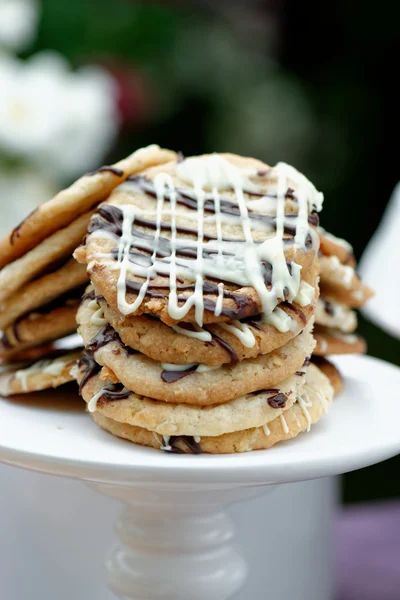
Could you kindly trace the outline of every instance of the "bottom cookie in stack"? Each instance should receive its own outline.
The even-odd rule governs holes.
[[[276,388],[253,393],[222,404],[203,407],[180,404],[170,404],[132,393],[122,384],[102,379],[100,366],[84,357],[80,362],[76,375],[81,387],[81,394],[88,405],[91,416],[98,425],[114,435],[142,445],[177,453],[236,453],[269,448],[281,441],[292,439],[302,432],[306,431],[326,413],[333,399],[333,390],[327,377],[313,363],[304,368],[303,375],[290,376]],[[88,377],[93,370],[98,372]]]
[[[82,302],[78,315],[79,330],[87,347],[74,372],[82,395],[95,422],[111,433],[139,444],[171,452],[205,453],[233,453],[269,448],[278,442],[290,439],[309,429],[328,409],[333,397],[333,390],[328,378],[315,366],[309,364],[309,356],[313,350],[312,321],[296,336],[274,351],[234,363],[200,369],[197,364],[171,365],[153,360],[123,343],[118,333],[107,321],[96,300],[89,297]]]

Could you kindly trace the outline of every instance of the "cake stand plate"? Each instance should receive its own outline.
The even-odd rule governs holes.
[[[328,415],[308,433],[264,451],[233,455],[174,455],[136,446],[100,430],[84,412],[72,393],[63,398],[51,392],[11,399],[1,399],[0,442],[0,461],[12,465],[47,473],[84,480],[99,492],[123,501],[126,505],[117,527],[119,541],[107,561],[109,585],[119,598],[142,600],[186,600],[188,596],[193,600],[223,600],[232,597],[243,584],[247,569],[239,548],[235,546],[233,526],[222,507],[272,490],[274,485],[339,474],[379,462],[400,452],[398,424],[400,417],[400,369],[371,357],[349,356],[335,360],[346,379],[346,390],[335,402]]]

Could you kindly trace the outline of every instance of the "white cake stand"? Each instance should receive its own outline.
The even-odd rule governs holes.
[[[135,446],[101,431],[83,411],[51,407],[51,396],[42,395],[39,404],[36,399],[1,400],[0,439],[0,460],[8,464],[51,474],[81,479],[103,494],[122,500],[126,505],[117,526],[119,541],[106,563],[110,587],[119,598],[142,600],[224,600],[233,596],[241,587],[246,577],[247,568],[240,551],[235,544],[233,526],[224,510],[225,506],[272,490],[274,485],[339,474],[379,462],[400,452],[398,424],[400,417],[400,369],[381,361],[367,357],[349,356],[336,361],[346,377],[346,391],[335,403],[330,412],[310,433],[266,451],[224,456],[201,456],[173,455]],[[272,496],[267,508],[276,511],[277,518],[282,518]],[[290,576],[282,559],[282,575]],[[266,560],[266,581],[268,577],[268,564]]]

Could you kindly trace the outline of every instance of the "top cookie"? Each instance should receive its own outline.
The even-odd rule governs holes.
[[[128,157],[111,166],[102,167],[94,173],[85,175],[79,179],[70,187],[60,192],[51,200],[40,206],[31,213],[0,242],[0,268],[20,257],[56,231],[67,226],[80,215],[88,211],[107,197],[112,190],[129,176],[149,166],[173,160],[175,152],[160,149],[156,144],[136,151]]]
[[[110,306],[126,316],[144,313],[157,316],[168,325],[187,321],[201,326],[207,323],[243,318],[263,313],[279,326],[280,311],[273,312],[279,303],[297,301],[300,294],[306,303],[307,290],[300,287],[304,276],[314,267],[320,240],[315,230],[318,220],[314,212],[322,207],[322,196],[307,179],[293,168],[281,163],[272,168],[257,160],[229,154],[215,154],[190,158],[147,169],[139,176],[130,177],[127,182],[116,189],[91,220],[85,245],[75,252],[76,260],[88,264],[88,273],[99,294],[103,295]],[[310,290],[308,303],[314,294]]]

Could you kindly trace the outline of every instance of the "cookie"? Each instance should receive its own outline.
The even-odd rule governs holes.
[[[4,330],[22,316],[39,308],[48,303],[53,301],[66,292],[86,283],[87,279],[86,269],[72,258],[67,262],[53,272],[47,274],[25,285],[10,297],[0,302],[0,329]]]
[[[185,322],[169,328],[161,320],[144,315],[123,317],[116,309],[109,306],[103,297],[98,297],[98,302],[108,323],[116,330],[124,344],[157,361],[178,364],[193,362],[205,364],[209,366],[218,366],[231,362],[233,357],[239,361],[269,353],[287,343],[307,325],[312,317],[318,293],[318,286],[315,277],[313,290],[314,296],[311,304],[303,307],[298,304],[283,302],[278,307],[292,320],[289,331],[281,332],[273,325],[265,322],[259,317],[217,324],[210,324],[205,329]],[[95,297],[94,290],[91,296]]]
[[[320,284],[321,294],[325,296],[329,296],[351,308],[359,308],[363,306],[374,293],[369,287],[363,284],[352,266],[348,265],[343,265],[336,256],[322,256],[320,259]]]
[[[316,343],[314,354],[320,356],[325,356],[331,354],[342,354],[365,353],[367,349],[365,339],[356,334],[346,334],[334,329],[331,329],[316,325],[314,329],[314,336]]]
[[[185,404],[169,404],[132,393],[120,383],[114,383],[108,380],[103,380],[98,373],[87,380],[81,388],[81,395],[88,405],[89,412],[97,411],[115,421],[145,428],[162,435],[216,436],[244,429],[265,425],[292,407],[298,397],[302,392],[306,379],[307,367],[301,375],[293,375],[283,381],[274,389],[252,393],[222,404],[205,407]],[[86,361],[82,360],[77,379],[80,383],[87,369]]]
[[[342,393],[344,387],[344,383],[343,378],[338,368],[330,361],[324,357],[320,356],[313,355],[311,358],[311,363],[317,366],[328,378],[331,384],[334,391],[334,395],[337,396]]]
[[[37,309],[22,316],[9,326],[4,331],[0,338],[0,358],[9,359],[26,348],[64,337],[76,331],[76,314],[84,288],[80,287]]]
[[[0,395],[7,396],[32,392],[52,388],[58,387],[74,379],[70,372],[72,368],[81,355],[81,349],[73,352],[60,351],[38,361],[29,364],[17,365],[10,365],[3,367],[3,371],[0,375]]]
[[[96,308],[97,302],[87,299],[81,305],[77,313],[78,331],[82,336],[86,348],[94,352],[94,358],[101,366],[107,366],[128,389],[140,395],[146,395],[165,402],[207,405],[223,403],[256,390],[273,388],[281,381],[301,368],[306,358],[312,353],[315,343],[311,332],[313,325],[312,321],[301,333],[282,347],[268,354],[218,367],[209,367],[205,365],[193,363],[182,365],[177,365],[155,361],[131,349],[123,344],[115,331],[103,318]]]
[[[91,213],[85,213],[66,227],[57,231],[23,256],[12,263],[4,267],[0,272],[0,304],[29,282],[36,279],[47,272],[55,270],[59,265],[59,261],[68,260],[86,233]]]
[[[168,325],[184,322],[202,324],[249,317],[262,312],[268,316],[281,301],[296,302],[301,280],[317,267],[316,257],[319,241],[315,228],[318,219],[312,210],[320,207],[322,199],[310,182],[292,168],[282,164],[272,168],[258,161],[231,155],[212,155],[191,158],[148,169],[115,189],[90,222],[85,246],[75,252],[75,257],[88,265],[88,273],[99,294],[103,295],[110,306],[123,314],[148,314],[159,318]],[[276,314],[271,320],[278,322]]]
[[[355,269],[356,263],[352,247],[346,240],[336,237],[319,226],[318,230],[320,237],[320,252],[326,256],[336,256],[342,264],[351,266]]]
[[[309,365],[308,380],[305,385],[303,394],[298,401],[282,415],[269,422],[266,426],[253,428],[217,436],[195,437],[191,436],[163,437],[147,429],[112,420],[97,411],[90,414],[95,422],[101,427],[114,435],[144,446],[165,450],[172,453],[205,453],[220,454],[252,451],[253,450],[267,449],[279,442],[292,439],[300,433],[306,431],[326,413],[333,399],[333,390],[327,377],[313,365]]]
[[[331,297],[321,296],[318,300],[315,309],[315,323],[330,328],[334,328],[346,333],[354,332],[357,327],[357,314],[347,306],[337,301]]]
[[[60,192],[51,200],[40,206],[29,215],[0,242],[0,268],[19,258],[60,229],[64,228],[81,215],[90,210],[109,195],[112,190],[129,176],[140,171],[146,167],[169,161],[175,157],[175,153],[168,150],[161,149],[154,145],[139,150],[112,166],[104,166],[94,173],[86,174],[68,188]]]

